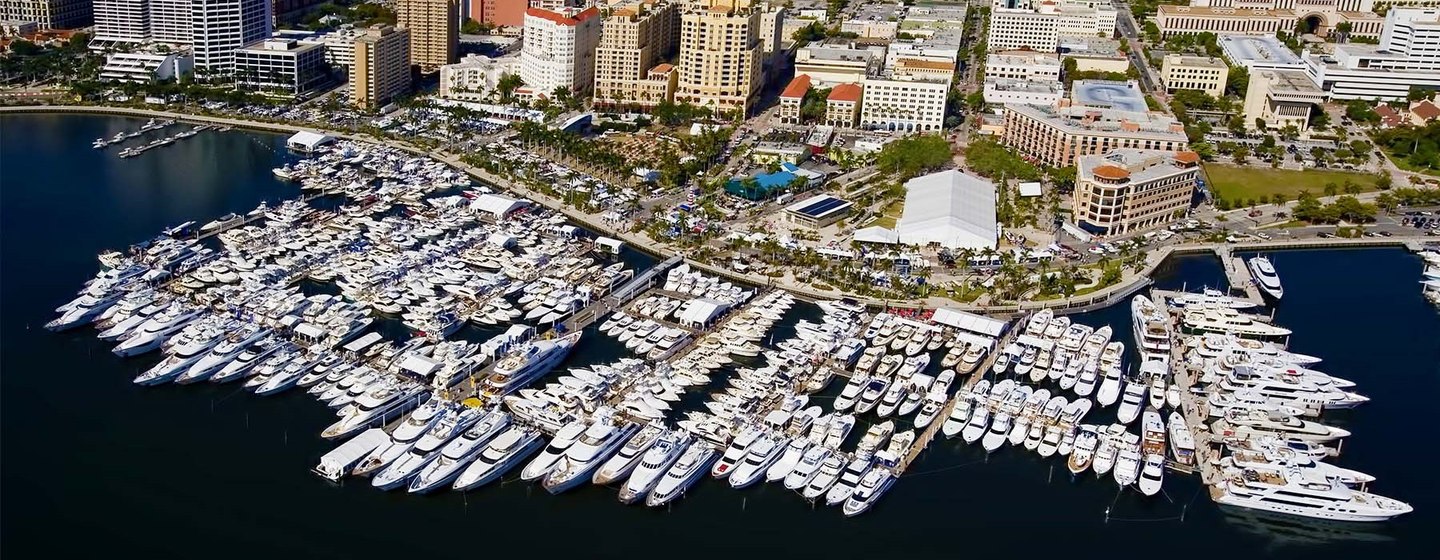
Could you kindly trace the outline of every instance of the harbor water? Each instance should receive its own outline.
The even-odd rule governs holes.
[[[157,358],[119,359],[88,328],[56,334],[40,328],[98,267],[95,254],[151,237],[167,226],[248,211],[260,202],[298,196],[297,187],[276,180],[269,170],[297,157],[284,151],[282,135],[209,131],[126,160],[90,141],[140,127],[142,120],[83,116],[0,116],[0,453],[0,546],[5,557],[179,557],[252,558],[258,555],[328,558],[519,556],[592,558],[629,557],[954,558],[985,554],[1103,558],[1140,554],[1174,559],[1263,554],[1270,559],[1428,558],[1440,545],[1440,497],[1430,413],[1440,388],[1440,314],[1419,295],[1420,260],[1401,249],[1289,251],[1270,254],[1286,285],[1275,321],[1294,330],[1291,349],[1325,358],[1319,369],[1355,381],[1372,403],[1324,419],[1352,431],[1336,464],[1376,475],[1373,491],[1409,502],[1416,512],[1383,525],[1332,524],[1218,508],[1195,477],[1169,473],[1162,494],[1150,499],[1089,474],[1072,478],[1062,461],[1007,447],[991,455],[957,440],[937,439],[871,513],[847,520],[834,508],[816,508],[774,483],[738,492],[707,478],[668,509],[619,505],[613,488],[586,486],[558,497],[518,480],[469,492],[421,496],[376,490],[362,480],[334,486],[308,471],[334,444],[317,436],[334,414],[300,393],[261,398],[230,385],[138,387],[130,379]],[[1212,256],[1175,257],[1156,272],[1157,289],[1223,285],[1225,275]],[[606,363],[624,352],[616,342],[591,332],[567,364]],[[1092,327],[1108,323],[1128,348],[1132,337],[1128,304],[1075,317]],[[774,333],[789,337],[785,325],[816,311],[800,304]],[[1112,410],[1098,410],[1086,422],[1106,422]],[[839,382],[814,400],[826,407]],[[626,260],[640,266],[650,260],[631,253]]]

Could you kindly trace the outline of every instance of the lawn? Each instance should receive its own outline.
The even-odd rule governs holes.
[[[867,226],[878,226],[890,229],[895,228],[897,222],[903,212],[904,204],[903,200],[898,200],[891,203],[880,215],[870,222]]]
[[[1279,169],[1209,165],[1204,168],[1208,184],[1214,194],[1220,198],[1236,202],[1283,194],[1287,200],[1295,200],[1302,189],[1318,196],[1323,196],[1326,183],[1333,183],[1342,188],[1347,180],[1360,185],[1363,191],[1376,191],[1374,176],[1368,174],[1353,172],[1325,170],[1309,170],[1299,171]]]

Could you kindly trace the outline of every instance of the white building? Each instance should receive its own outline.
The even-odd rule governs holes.
[[[1333,99],[1367,99],[1394,100],[1405,99],[1412,87],[1440,90],[1440,8],[1393,8],[1387,13],[1379,45],[1352,44],[1336,45],[1332,55],[1319,55],[1308,53],[1304,56],[1305,70],[1313,81]]]
[[[99,77],[103,80],[141,83],[164,80],[174,80],[193,71],[193,60],[187,51],[177,50],[168,52],[136,52],[114,53],[107,56],[105,64],[100,70]]]
[[[527,10],[524,20],[524,37],[520,58],[520,74],[526,89],[537,95],[551,96],[557,88],[567,88],[577,96],[589,91],[594,79],[595,52],[600,38],[601,22],[599,10],[593,7],[585,10],[569,9],[559,11],[531,8]]]
[[[95,41],[102,43],[138,43],[153,42],[187,44],[193,40],[191,21],[192,0],[94,0],[93,5],[95,32]]]
[[[1002,78],[993,78],[987,77],[984,82],[983,89],[984,102],[991,104],[1010,104],[1015,103],[1032,105],[1053,106],[1064,97],[1064,85],[1059,81],[1032,81],[1020,79]]]
[[[1224,35],[1217,39],[1224,57],[1233,66],[1240,66],[1252,73],[1261,70],[1303,70],[1305,65],[1301,58],[1273,36]]]
[[[866,78],[862,85],[863,93],[860,127],[867,129],[907,132],[919,132],[938,131],[943,128],[945,108],[950,82],[949,77],[939,78],[908,76],[900,72],[892,72],[886,75]]]
[[[1062,65],[1058,56],[1052,52],[1012,51],[987,55],[985,61],[984,76],[987,80],[991,78],[1034,81],[1060,81]]]
[[[880,72],[882,67],[886,50],[884,46],[860,46],[847,43],[822,43],[809,45],[797,49],[794,67],[796,75],[804,74],[810,76],[812,83],[819,87],[833,87],[838,84],[861,82],[866,76]]]
[[[1055,52],[1060,37],[1072,36],[1093,37],[1110,37],[1114,34],[1117,16],[1116,10],[1107,3],[1070,2],[1059,4],[1052,2],[1043,2],[1035,10],[1023,9],[992,9],[988,33],[987,47],[993,51],[1001,51],[1028,48],[1038,51]]]
[[[320,35],[314,39],[324,44],[326,60],[332,67],[348,69],[354,62],[354,44],[356,39],[364,34],[364,30],[348,26],[344,26]]]
[[[231,72],[236,50],[246,45],[270,37],[272,29],[271,0],[206,0],[192,2],[191,13],[192,46],[197,72],[225,75]]]
[[[330,81],[329,70],[325,60],[323,43],[276,39],[267,39],[234,51],[234,76],[236,88],[299,96],[312,92]]]
[[[949,249],[980,249],[996,247],[999,235],[996,213],[996,188],[988,181],[953,169],[911,179],[905,183],[906,195],[903,213],[897,225],[898,242],[907,245],[925,245],[933,243]]]
[[[458,62],[440,67],[439,97],[465,101],[482,101],[488,99],[498,86],[500,79],[506,74],[519,74],[520,57],[512,56],[493,58],[470,53]]]

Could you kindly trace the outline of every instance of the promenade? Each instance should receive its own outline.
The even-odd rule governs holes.
[[[286,134],[307,130],[349,140],[382,145],[436,159],[465,172],[474,178],[524,197],[561,213],[591,231],[624,241],[637,249],[663,259],[680,256],[691,266],[734,281],[786,290],[803,299],[818,300],[849,298],[871,307],[930,309],[943,307],[978,313],[1010,316],[1047,308],[1059,314],[1087,312],[1114,304],[1150,285],[1153,272],[1169,257],[1176,254],[1211,253],[1223,256],[1235,251],[1354,247],[1406,247],[1415,251],[1433,239],[1418,236],[1240,241],[1233,243],[1186,243],[1164,246],[1148,252],[1142,267],[1133,271],[1126,271],[1120,282],[1081,296],[1003,304],[967,304],[943,297],[931,297],[924,300],[891,300],[858,296],[834,290],[822,290],[800,284],[788,278],[745,273],[688,258],[683,250],[652,239],[642,233],[618,229],[599,214],[589,213],[512,180],[466,164],[459,154],[429,151],[407,142],[317,127],[156,110],[93,106],[0,106],[0,113],[69,113],[175,119],[179,121],[216,124]]]

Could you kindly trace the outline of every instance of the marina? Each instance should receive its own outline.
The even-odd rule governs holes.
[[[958,390],[968,389],[972,389],[980,382],[982,377],[990,377],[992,381],[995,377],[993,372],[988,374],[985,373],[965,375],[957,375],[958,379],[955,380],[950,398],[945,399],[946,406],[936,418],[941,421],[937,422],[932,421],[923,431],[918,432],[911,444],[904,460],[900,462],[906,465],[902,476],[891,480],[900,484],[893,484],[888,491],[882,492],[882,498],[879,502],[879,506],[876,511],[872,511],[865,513],[867,521],[873,516],[879,515],[874,519],[882,519],[899,515],[903,516],[904,512],[913,508],[922,507],[915,500],[916,495],[925,493],[932,490],[928,490],[925,488],[934,488],[935,480],[943,477],[952,480],[963,480],[938,474],[932,475],[928,474],[930,471],[935,470],[948,468],[948,465],[960,462],[955,455],[957,453],[956,449],[962,449],[966,445],[958,438],[954,440],[949,440],[948,444],[944,443],[948,440],[936,437],[927,437],[927,434],[935,434],[938,430],[935,426],[943,425],[943,420],[949,416],[953,412],[953,408],[960,402],[956,397]],[[727,488],[722,492],[720,487],[737,484],[738,483],[731,483],[729,479],[718,481],[712,480],[695,483],[690,490],[684,493],[686,496],[683,501],[687,503],[684,508],[676,507],[675,511],[678,515],[681,511],[688,512],[686,515],[694,515],[700,512],[714,509],[718,506],[727,508],[732,507],[737,511],[741,509],[742,499],[748,496],[749,502],[749,507],[750,515],[754,515],[765,516],[764,512],[757,512],[757,507],[766,508],[772,511],[777,507],[784,507],[779,505],[788,500],[797,502],[801,504],[805,504],[804,500],[794,500],[794,495],[789,492],[785,492],[783,497],[779,494],[770,489],[753,491],[748,490],[742,494],[734,492]],[[583,308],[582,311],[576,313],[569,319],[560,321],[567,326],[563,330],[569,332],[574,332],[585,331],[581,337],[583,342],[580,343],[583,345],[593,344],[600,340],[605,339],[613,341],[615,337],[610,337],[604,334],[597,334],[589,329],[599,329],[605,322],[613,317],[612,312],[607,312],[607,307],[603,304],[597,304],[593,302],[591,304]],[[482,494],[471,494],[468,499],[470,511],[469,515],[475,515],[476,508],[479,503],[482,496],[487,501],[495,502],[485,507],[493,507],[497,508],[502,507],[513,508],[517,507],[516,499],[523,499],[529,488],[533,488],[539,496],[545,493],[537,491],[542,487],[547,487],[542,479],[538,484],[522,484],[514,483],[506,484],[503,481],[495,485],[484,490]],[[615,502],[618,494],[625,490],[625,486],[628,482],[629,478],[625,478],[618,482],[611,482],[612,486],[608,488],[597,488],[581,492],[574,487],[568,489],[572,495],[560,496],[554,501],[564,501],[568,503],[577,501],[587,504],[581,507],[596,511],[598,515],[603,515],[604,511],[615,510]],[[908,431],[914,431],[907,428],[911,428],[909,421],[910,416],[906,416],[903,424],[898,417],[893,415],[883,418],[878,417],[872,408],[872,412],[862,416],[864,418],[859,418],[852,430],[852,435],[842,448],[848,453],[852,453],[859,450],[853,447],[858,439],[864,439],[864,435],[870,430],[868,424],[874,423],[883,424],[885,420],[896,420],[895,430],[890,437],[892,441],[897,434]],[[253,410],[249,414],[247,422],[256,422],[255,426],[259,426],[260,421],[258,415],[253,411],[267,410],[273,411],[277,405],[273,403],[280,401],[272,401],[260,402],[259,399],[248,399],[238,396],[225,401],[224,408],[226,408],[235,420],[238,425],[242,424],[239,410],[249,409]],[[1017,322],[1012,323],[1005,337],[998,339],[994,342],[997,351],[991,353],[987,356],[985,361],[977,365],[976,369],[982,372],[988,371],[994,366],[994,362],[999,359],[999,355],[1004,354],[1005,347],[1012,343],[1017,343],[1022,338],[1019,336],[1025,333],[1023,328],[1026,318],[1021,317]],[[255,444],[259,444],[261,449],[273,449],[281,446],[281,434],[277,422],[281,425],[290,424],[288,425],[311,424],[316,415],[310,414],[300,414],[299,416],[289,415],[277,415],[269,422],[264,423],[268,426],[276,425],[274,437],[266,437],[264,442],[255,442]],[[787,312],[787,318],[777,322],[776,325],[783,325],[777,330],[773,330],[765,336],[757,340],[756,345],[772,350],[780,350],[778,344],[792,338],[799,338],[792,329],[791,327],[782,326],[792,322],[794,313],[800,313],[803,315],[806,313],[814,313],[813,311],[805,312],[801,311]],[[1087,497],[1094,497],[1095,492],[1090,490],[1095,486],[1092,484],[1081,484],[1080,487],[1068,491],[1064,488],[1057,487],[1053,488],[1048,487],[1044,488],[1046,496],[1039,497],[1045,501],[1057,503],[1061,504],[1078,499],[1082,496]],[[838,382],[833,382],[829,387],[813,394],[810,404],[799,410],[802,412],[810,406],[818,405],[825,409],[820,416],[824,416],[830,413],[830,402],[826,402],[834,397],[827,397],[827,395],[833,394],[837,389],[841,389],[839,381],[847,379],[846,375],[853,375],[852,371],[846,370],[842,372],[838,372],[834,379]],[[690,393],[695,396],[688,396],[681,401],[686,403],[678,406],[681,410],[666,416],[669,418],[684,418],[683,412],[699,411],[702,410],[708,413],[713,413],[707,408],[703,408],[703,403],[694,402],[692,399],[705,399],[714,393],[713,389],[707,384],[703,389],[695,390],[691,390]],[[175,397],[181,397],[198,392],[203,395],[207,394],[211,394],[209,384],[205,384],[205,386],[200,386],[184,388],[178,388],[173,391],[145,390],[138,395],[142,402],[148,399],[152,399],[169,400],[171,392]],[[371,480],[373,480],[373,474],[371,479],[357,480],[352,477],[346,481],[347,487],[343,489],[343,496],[348,496],[345,498],[338,498],[344,500],[350,500],[357,499],[357,492],[362,492],[374,494],[379,494],[372,487]],[[644,291],[638,292],[635,297],[630,299],[630,301],[624,304],[617,305],[613,308],[624,311],[633,309],[634,302],[640,302],[651,296],[663,296],[671,299],[680,292],[670,292],[663,287],[663,281],[661,281],[662,287],[648,292]],[[563,376],[567,374],[570,368],[577,367],[582,367],[586,369],[595,370],[598,368],[594,365],[585,365],[583,361],[581,364],[562,364],[556,373],[547,376],[543,376],[537,381],[533,387],[538,388],[549,383],[555,383],[564,385],[557,376]],[[1406,496],[1412,493],[1413,488],[1406,485],[1398,485],[1393,481],[1393,477],[1389,476],[1379,476],[1383,485],[1383,490],[1398,496]],[[933,379],[938,377],[938,374],[949,368],[938,367],[938,364],[944,359],[944,355],[949,353],[948,349],[942,350],[936,350],[935,353],[930,354],[932,360],[935,364],[929,366],[919,374],[923,375],[931,376],[933,385]],[[1092,527],[1088,530],[1096,531],[1100,531],[1098,524],[1102,518],[1100,511],[1103,509],[1104,503],[1100,503],[1092,508],[1087,506],[1083,514],[1077,511],[1073,511],[1073,508],[1067,511],[1076,518],[1083,517],[1087,519],[1093,518],[1098,525]],[[1013,453],[1009,453],[1014,450],[1005,450],[1002,446],[1011,446],[1015,444],[1003,443],[1001,447],[997,449],[994,453],[997,458],[992,460],[998,461],[997,465],[1004,464],[1010,464],[1021,460]],[[680,360],[693,353],[699,351],[701,345],[697,340],[686,348],[683,348],[666,360],[673,362]],[[986,469],[984,473],[966,474],[963,478],[968,484],[978,482],[982,484],[985,482],[982,479],[992,476],[998,476],[998,473],[994,473],[994,475],[988,474],[995,469]],[[731,372],[722,367],[712,379],[712,383],[717,382],[728,383],[727,380],[733,377],[739,377],[738,372]],[[1289,260],[1282,259],[1279,265],[1280,269],[1280,273],[1286,275],[1286,288],[1293,288],[1290,283],[1294,280],[1290,272],[1290,268],[1286,264]],[[1353,461],[1355,453],[1367,453],[1376,456],[1383,456],[1383,450],[1377,449],[1371,449],[1366,452],[1361,452],[1354,449],[1349,449],[1351,446],[1349,441],[1346,445],[1348,450],[1345,455]],[[720,332],[724,331],[726,327],[726,323],[722,322],[718,322],[703,329],[696,329],[696,332],[691,334],[700,334],[708,331],[712,333]],[[327,453],[334,450],[339,446],[345,445],[345,441],[335,441],[326,444],[326,448],[314,455],[317,460]],[[293,472],[298,472],[303,473],[308,465],[303,462],[290,461],[291,465],[287,468],[282,468],[282,470],[289,470]],[[1183,478],[1184,474],[1179,474],[1179,471],[1175,471],[1167,475],[1164,483],[1166,488],[1170,488],[1172,484],[1177,484],[1180,482],[1172,482],[1170,478]],[[1130,430],[1137,430],[1133,435],[1144,436],[1144,432],[1138,430],[1143,420],[1143,413],[1130,425]],[[452,387],[467,397],[476,393],[469,391],[468,383],[460,383]],[[768,359],[764,362],[750,362],[747,368],[752,370],[759,369],[764,369],[772,363]],[[295,445],[296,441],[303,437],[296,429],[291,429],[288,434],[289,441],[289,445]],[[490,420],[488,424],[486,419],[483,417],[468,426],[472,428],[479,426],[494,426],[496,421]],[[455,495],[452,501],[443,502],[449,504],[454,504],[457,512],[455,515],[460,516],[459,509],[462,498],[458,493],[451,492]],[[386,329],[380,329],[385,331],[387,342],[390,340],[403,341],[405,335],[396,336],[392,330]],[[87,362],[97,362],[114,361],[113,358],[102,356],[92,356],[88,358],[81,356]],[[951,491],[959,499],[965,499],[967,498],[959,498],[965,496],[967,492],[971,492],[974,490],[965,490],[961,489],[967,484],[960,484],[956,489]],[[670,439],[665,439],[662,434],[654,437],[654,441],[658,442],[663,441],[669,442],[669,448],[679,447],[674,438]],[[597,365],[614,366],[618,360],[613,360],[607,357],[598,358]],[[1023,347],[1026,345],[1021,345],[1022,349],[1018,356],[1012,356],[1012,358],[1019,358],[1009,360],[1017,365],[1024,362],[1024,352]],[[1083,422],[1087,423],[1106,424],[1108,420],[1101,419],[1102,417],[1091,418],[1087,417]],[[764,486],[776,489],[784,483],[783,477],[778,483],[765,484],[758,482],[754,483],[755,486]],[[518,474],[520,469],[525,466],[525,461],[516,465],[515,468],[505,479],[512,478]],[[874,322],[875,313],[867,310],[865,314],[870,315],[864,323],[867,329]],[[1046,382],[1035,386],[1042,388],[1049,388],[1053,390],[1059,384],[1059,380],[1055,381],[1053,385],[1047,380]],[[781,464],[785,464],[785,453],[783,449],[776,457],[775,462],[771,465]],[[822,310],[819,316],[810,315],[801,320],[817,321],[823,324],[822,318],[824,314]],[[612,457],[618,457],[626,446],[622,444],[609,450],[613,452]],[[785,397],[781,396],[776,403],[778,405],[770,410],[782,410],[787,408],[784,404]],[[672,323],[665,326],[669,328],[677,328],[685,326],[672,320],[675,318],[672,311],[671,319],[664,319]],[[415,478],[410,479],[409,484],[413,484],[415,480],[419,480],[419,474],[428,471],[424,466],[416,470]],[[1062,472],[1064,469],[1067,461],[1062,459],[1052,459],[1047,462],[1051,464],[1058,462]],[[877,474],[877,478],[871,483],[873,487],[877,488],[882,487],[886,484],[884,480],[880,480]],[[809,304],[797,301],[792,309],[803,308],[814,308]],[[317,409],[322,412],[329,412],[323,407],[315,407],[308,402],[303,405],[306,409]],[[509,428],[502,428],[498,430],[498,435],[493,436],[490,441],[494,441],[507,432]],[[408,506],[391,503],[386,507],[394,507],[398,509],[409,509],[412,507],[421,507],[419,506]],[[391,421],[382,425],[379,429],[383,432],[386,427],[393,427],[398,422],[393,419]],[[604,468],[605,463],[603,462],[595,466],[595,469],[589,472],[592,476]],[[1381,398],[1377,398],[1375,402],[1383,404],[1393,398],[1388,396]],[[1357,415],[1362,417],[1372,412],[1367,407],[1365,410],[1357,411]],[[1010,366],[1011,370],[1007,370],[1007,377],[1015,377],[1015,366]],[[287,396],[285,401],[292,405],[300,406],[300,404],[293,399]],[[1085,320],[1084,316],[1076,316],[1074,321],[1081,322],[1090,322],[1094,319]],[[231,389],[226,389],[224,393],[217,394],[216,398],[232,390],[238,389],[239,385],[231,385]],[[1079,395],[1073,395],[1074,391],[1073,389],[1062,394],[1068,398],[1072,398]],[[1193,527],[1189,530],[1195,530],[1192,525],[1196,522],[1192,519],[1189,523],[1182,524],[1181,527]],[[766,293],[761,290],[752,297],[756,298],[766,297]],[[724,316],[732,318],[738,316],[745,311],[743,310]],[[802,522],[808,527],[813,527],[818,526],[819,522]],[[1095,410],[1088,416],[1094,416],[1099,413],[1103,407],[1097,406]],[[1141,481],[1137,480],[1132,485],[1133,488],[1140,490]],[[609,403],[619,403],[625,400],[622,398],[618,400],[612,399],[605,399]],[[350,340],[352,342],[357,341],[365,338],[364,333]],[[950,332],[952,339],[961,333],[957,330],[951,330]],[[583,352],[588,350],[592,346],[580,346],[578,352]],[[302,280],[298,283],[303,286],[308,286],[311,280]],[[922,402],[918,408],[914,409],[916,412],[923,411],[925,404]],[[1286,296],[1287,300],[1293,297],[1304,297],[1302,292],[1302,295],[1290,294]],[[1276,322],[1276,324],[1286,324],[1291,325],[1298,324],[1293,321],[1283,322]],[[543,442],[547,442],[552,438],[549,435],[541,436]],[[1306,337],[1296,335],[1296,340],[1302,342],[1306,341]],[[669,428],[673,430],[679,428],[678,424],[670,423]],[[1076,386],[1084,386],[1081,382],[1077,373],[1076,380]],[[557,483],[551,486],[558,488],[564,487],[557,478]],[[475,433],[483,436],[487,430],[475,430]],[[641,429],[632,433],[637,437],[645,430]],[[364,441],[361,441],[351,448],[363,447]],[[303,397],[304,390],[291,396],[299,397]],[[1191,279],[1192,285],[1199,285],[1200,280]],[[809,517],[804,515],[794,516],[787,515],[786,519],[793,517],[798,517],[802,518]],[[745,356],[731,355],[732,359],[736,359],[745,358]],[[1164,294],[1156,293],[1150,294],[1158,299]],[[472,322],[466,328],[471,329],[478,327]],[[1143,472],[1146,465],[1142,461],[1140,467],[1140,471]],[[837,503],[840,509],[844,509],[844,501]],[[386,318],[385,322],[393,321],[400,322],[400,319],[392,319]],[[1044,479],[1044,469],[1039,472],[1042,482]],[[718,448],[717,450],[715,461],[718,461],[722,453],[718,453]],[[1114,338],[1121,338],[1118,327]],[[764,357],[764,349],[759,355],[752,358],[759,358]],[[532,451],[531,458],[533,458],[535,453],[541,450],[537,448]],[[603,491],[605,495],[603,501],[598,494]],[[533,325],[539,327],[537,330],[543,330],[545,325]],[[977,443],[975,446],[977,454],[981,446]],[[305,434],[311,439],[316,439],[313,434]],[[887,353],[895,351],[887,345]],[[878,409],[884,402],[877,402],[876,409]],[[878,450],[881,452],[889,451],[889,445],[886,445],[887,449]],[[741,345],[735,346],[743,350],[749,350]],[[325,501],[324,497],[315,497],[316,500]],[[647,399],[640,399],[637,403],[645,403]],[[733,506],[727,505],[723,505],[716,501],[723,501],[723,504],[731,504],[733,501]],[[854,338],[863,338],[863,331],[856,334],[862,335]],[[204,397],[200,397],[202,408],[204,404]],[[644,442],[640,442],[633,446],[638,448]],[[862,474],[858,480],[863,482],[865,478]],[[251,223],[263,223],[263,220],[257,220]],[[1027,379],[1030,373],[1020,375]],[[304,485],[304,479],[300,480],[298,485]],[[594,314],[585,319],[582,315],[588,315],[592,313]],[[445,339],[449,341],[457,340],[454,337]],[[1023,411],[1025,403],[1021,402],[1020,407]],[[1365,438],[1373,437],[1373,434],[1366,434]],[[1134,492],[1137,498],[1142,494],[1139,492]],[[1192,508],[1191,514],[1194,518],[1196,513]],[[626,353],[630,356],[634,356],[628,352],[634,352],[627,349]],[[1417,512],[1428,511],[1423,509],[1417,508]],[[541,499],[537,496],[529,499],[536,500]],[[1207,516],[1200,516],[1198,519],[1204,520]],[[927,453],[920,451],[929,448],[929,452]],[[441,459],[437,458],[434,464],[438,464]],[[1369,387],[1371,382],[1366,382],[1363,384]],[[1163,497],[1154,498],[1163,502]],[[451,442],[457,442],[462,440],[457,438]],[[725,496],[734,495],[733,500]],[[1134,525],[1129,525],[1131,532],[1133,530]],[[928,323],[928,320],[922,320],[918,322]],[[500,485],[506,485],[508,488],[500,488]],[[655,443],[651,447],[653,450],[658,443]],[[1327,356],[1326,364],[1331,363]],[[692,294],[689,294],[690,298],[697,297]],[[900,402],[902,403],[906,400],[901,397]],[[517,486],[525,489],[515,490]],[[1065,497],[1066,494],[1071,494],[1072,497]],[[1099,387],[1097,382],[1096,392],[1098,392]],[[1100,324],[1091,322],[1096,326],[1100,326]],[[1197,449],[1197,453],[1202,453],[1204,452]],[[1103,501],[1108,503],[1108,493],[1107,498]],[[1174,495],[1174,490],[1170,490],[1171,494]],[[1126,340],[1127,346],[1130,346],[1128,340]],[[378,327],[371,327],[372,331]],[[86,334],[86,338],[93,338]],[[1133,346],[1126,349],[1128,350],[1133,349]],[[551,432],[541,432],[545,434],[549,434]],[[1116,486],[1109,486],[1113,490]],[[604,300],[610,299],[607,295]],[[518,442],[524,439],[515,439]],[[1144,444],[1143,437],[1140,443]],[[836,514],[842,513],[839,511],[835,511]],[[219,241],[218,234],[215,239]],[[520,393],[513,394],[518,397]],[[659,277],[664,278],[664,273]],[[703,336],[695,338],[703,339]],[[493,361],[489,363],[493,367]],[[766,376],[768,372],[761,374]],[[762,459],[766,456],[762,453]],[[362,430],[361,434],[367,433]],[[825,516],[813,516],[816,517],[827,517]],[[1296,327],[1297,333],[1300,329]],[[1033,363],[1031,371],[1033,374]],[[967,472],[965,471],[958,471],[961,473]],[[1003,409],[996,409],[1002,412]],[[203,411],[196,412],[203,414]],[[763,424],[763,417],[760,418]],[[248,446],[253,444],[245,443]],[[1117,452],[1117,463],[1119,463],[1118,458]],[[1177,373],[1177,381],[1179,381],[1178,375]],[[881,395],[883,401],[884,394]],[[1044,409],[1043,404],[1040,409]],[[513,416],[511,422],[515,422],[514,421]],[[304,420],[309,417],[309,421]],[[626,438],[627,443],[630,438]],[[825,497],[821,495],[821,500]],[[670,503],[680,503],[679,501]],[[467,417],[466,422],[470,421]],[[1104,481],[1108,484],[1109,480]],[[240,215],[244,212],[238,212]],[[943,329],[950,327],[941,327]],[[724,346],[730,346],[728,343]],[[594,361],[594,359],[585,361]],[[582,374],[576,377],[584,376]],[[1043,430],[1042,432],[1042,441],[1043,439]],[[1026,469],[1032,471],[1035,469]],[[1007,480],[1007,486],[1010,484]],[[400,490],[402,493],[406,490]],[[760,492],[758,495],[754,492]],[[396,496],[390,496],[392,499]],[[800,507],[809,507],[803,505]],[[204,222],[203,219],[198,221]],[[239,228],[230,228],[233,229],[241,229]],[[840,367],[848,367],[843,365]],[[444,449],[443,445],[440,449]],[[973,469],[978,467],[970,467]],[[1199,476],[1195,479],[1199,480]],[[416,493],[420,493],[417,489]],[[519,492],[518,496],[515,492]],[[306,191],[309,192],[316,192],[314,191]],[[212,268],[212,273],[215,272]],[[311,294],[305,297],[310,297]],[[527,315],[530,312],[526,311]],[[377,317],[380,314],[376,313]],[[460,433],[465,433],[465,430]],[[839,517],[839,514],[834,517]],[[1104,530],[1109,532],[1109,529]],[[484,337],[480,339],[483,341]],[[1012,422],[1012,429],[1014,425]],[[568,323],[565,321],[571,321]],[[779,371],[781,368],[777,368]],[[461,395],[455,395],[458,397]],[[502,398],[502,402],[505,400]],[[1368,467],[1366,470],[1370,470]],[[633,469],[631,472],[635,472]],[[658,318],[656,321],[659,322]],[[556,390],[559,391],[558,387]],[[359,484],[354,483],[359,482]]]

